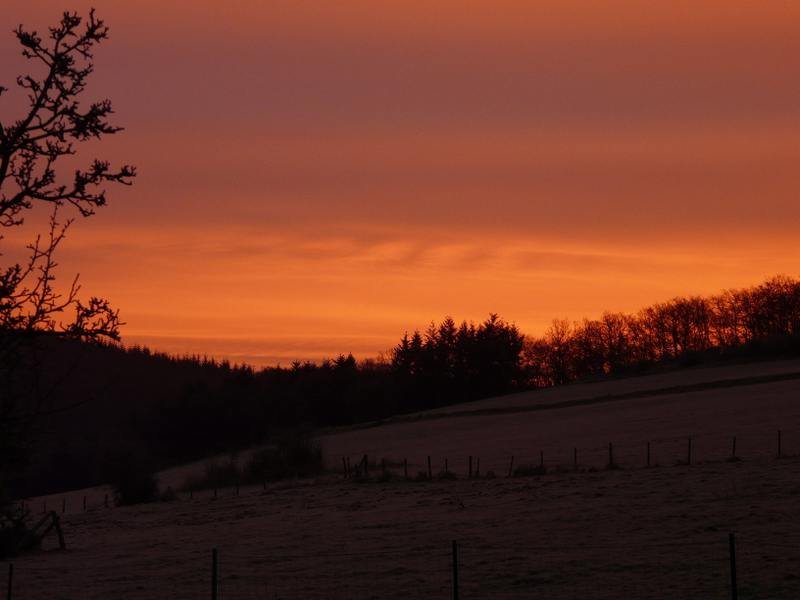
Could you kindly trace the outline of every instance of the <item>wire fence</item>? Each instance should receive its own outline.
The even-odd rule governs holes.
[[[798,455],[800,451],[800,434],[793,431],[776,430],[770,435],[746,436],[711,434],[660,437],[634,442],[618,443],[613,441],[591,446],[550,445],[537,452],[475,455],[448,457],[434,456],[388,457],[352,456],[342,455],[339,471],[344,478],[388,480],[399,479],[422,481],[435,479],[488,478],[575,472],[590,472],[611,468],[633,469],[669,466],[690,466],[708,462],[779,459]]]
[[[160,550],[154,543],[152,555],[112,555],[100,564],[90,564],[64,552],[65,560],[47,561],[47,567],[29,559],[8,565],[7,600],[22,600],[124,597],[132,600],[213,598],[217,600],[260,599],[279,600],[306,599],[431,598],[614,598],[800,598],[800,533],[771,538],[758,533],[737,535],[738,590],[733,585],[731,555],[726,532],[712,528],[698,539],[658,539],[658,535],[597,539],[587,530],[579,544],[547,539],[535,544],[509,539],[502,545],[469,535],[458,540],[456,560],[448,539],[432,544],[388,547],[391,537],[381,543],[342,545],[334,552],[320,550],[309,540],[308,552],[287,551],[278,546],[268,551],[220,545],[213,569],[210,548]],[[410,486],[437,480],[445,487],[449,480],[525,477],[558,473],[578,478],[600,470],[656,468],[660,465],[702,469],[705,464],[760,461],[756,468],[775,466],[800,451],[800,433],[783,430],[750,438],[716,435],[662,437],[642,442],[549,449],[527,455],[464,456],[453,458],[420,456],[400,459],[341,456],[341,469],[337,476],[345,486],[352,482],[408,481]],[[27,508],[86,514],[89,519],[115,509],[108,490],[98,489],[94,495],[52,497],[29,503]],[[180,494],[176,497],[191,514],[193,502],[207,502],[261,491],[239,487]],[[425,496],[412,506],[403,506],[404,519],[425,521],[433,503],[450,502],[447,498]],[[306,509],[335,512],[343,510],[340,502],[298,493],[291,497]],[[531,500],[515,496],[471,501],[476,508],[496,509],[501,514]],[[458,511],[458,495],[453,496],[451,510]]]
[[[379,457],[363,454],[355,456],[339,455],[329,457],[331,465],[340,465],[329,470],[329,474],[360,481],[384,481],[395,480],[418,481],[533,476],[574,472],[583,473],[607,469],[634,469],[673,466],[689,466],[721,461],[734,462],[749,460],[767,461],[800,455],[800,430],[775,430],[754,435],[726,435],[718,433],[652,438],[648,440],[620,443],[612,441],[592,446],[550,445],[535,452],[520,454],[491,452],[484,454],[454,456],[410,455],[406,457]],[[59,514],[74,514],[115,508],[113,490],[107,485],[88,491],[77,491],[18,501],[33,515],[54,511]],[[237,496],[254,488],[267,489],[268,481],[253,485],[238,484],[233,486],[191,491],[169,490],[172,499],[183,500]]]
[[[644,540],[633,541],[601,540],[567,546],[555,544],[519,545],[464,540],[428,545],[360,551],[256,554],[235,549],[209,549],[195,554],[193,563],[168,577],[148,574],[154,563],[117,558],[100,571],[87,566],[66,570],[32,565],[7,565],[7,600],[37,600],[41,598],[97,598],[122,597],[137,600],[207,598],[214,600],[317,600],[429,598],[449,599],[596,598],[800,598],[800,580],[797,576],[800,539],[775,542],[739,534],[718,532],[703,540],[670,541]]]

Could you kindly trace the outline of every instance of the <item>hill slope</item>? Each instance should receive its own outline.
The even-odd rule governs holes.
[[[517,462],[538,463],[543,451],[546,465],[572,466],[577,448],[579,464],[601,467],[607,463],[609,442],[614,444],[614,460],[621,464],[644,465],[648,440],[651,444],[652,463],[670,464],[686,458],[688,437],[692,437],[694,460],[720,459],[729,456],[733,436],[737,436],[738,453],[768,455],[777,451],[777,429],[783,429],[782,442],[784,451],[800,451],[800,360],[789,360],[690,370],[590,384],[578,384],[498,397],[390,419],[377,426],[330,433],[321,437],[331,468],[340,468],[342,456],[359,457],[365,453],[376,459],[384,457],[395,461],[407,458],[416,468],[426,466],[427,456],[431,454],[438,470],[446,457],[450,466],[464,473],[469,454],[482,459],[482,469],[505,473],[512,455]]]
[[[739,366],[736,372],[710,369],[642,379],[570,387],[455,407],[456,416],[432,412],[409,420],[321,434],[332,468],[338,468],[344,455],[356,461],[365,451],[378,465],[382,457],[395,459],[392,478],[362,484],[336,476],[243,489],[179,495],[176,502],[124,508],[103,508],[102,489],[87,493],[89,509],[83,512],[78,494],[70,498],[64,521],[70,551],[34,554],[17,560],[15,574],[26,598],[195,598],[208,592],[211,547],[219,548],[222,598],[449,598],[451,582],[451,540],[458,540],[461,592],[465,598],[647,598],[728,597],[728,531],[737,531],[740,597],[788,600],[800,597],[800,530],[795,513],[800,491],[800,380],[793,378],[797,362]],[[408,458],[415,472],[426,469],[429,454],[437,472],[447,463],[457,480],[405,481],[397,459]],[[537,462],[542,448],[548,473],[533,477],[504,477],[513,453],[517,465]],[[467,456],[481,457],[481,478],[466,479]],[[622,469],[605,469],[609,441],[614,441],[614,460]],[[692,466],[675,464],[687,458],[688,436],[692,435]],[[645,468],[647,441],[651,441],[651,462],[663,467]],[[732,435],[737,435],[737,460],[730,461]],[[782,430],[782,459],[777,459],[777,429]],[[493,407],[521,409],[516,412],[487,413]],[[578,470],[572,471],[573,447],[578,447]],[[190,467],[169,473],[177,483]],[[57,588],[47,578],[60,574]],[[581,399],[593,402],[562,406]],[[491,468],[499,477],[484,477]],[[681,384],[695,389],[674,391]]]

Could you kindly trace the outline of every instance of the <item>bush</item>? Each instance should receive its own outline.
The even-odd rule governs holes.
[[[20,545],[27,536],[28,532],[25,522],[28,515],[27,511],[16,505],[9,503],[3,503],[0,507],[0,560],[4,560],[17,554],[20,549]]]
[[[151,461],[145,457],[136,456],[131,453],[120,453],[110,458],[106,466],[106,478],[113,487],[116,505],[129,505],[152,502],[158,500],[158,482]]]
[[[204,475],[187,479],[181,489],[188,490],[195,490],[230,487],[240,484],[253,484],[296,477],[311,477],[324,473],[324,460],[322,450],[318,444],[307,438],[291,437],[280,441],[277,445],[254,451],[243,466],[239,466],[233,455],[227,463],[222,464],[211,461],[205,465]]]
[[[245,481],[251,483],[295,477],[308,477],[318,475],[324,471],[324,462],[322,450],[318,444],[307,438],[295,437],[283,440],[275,447],[265,448],[253,453],[244,469]]]

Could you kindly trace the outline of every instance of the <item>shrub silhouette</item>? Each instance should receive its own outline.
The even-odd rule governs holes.
[[[324,459],[321,447],[314,441],[301,436],[291,436],[283,439],[275,446],[266,447],[253,452],[241,467],[235,456],[231,456],[227,462],[221,464],[213,461],[206,463],[203,476],[188,478],[181,488],[185,490],[195,490],[230,487],[241,484],[255,484],[297,477],[311,477],[324,473]]]
[[[137,455],[132,452],[119,452],[108,460],[106,468],[106,477],[113,487],[114,498],[117,505],[131,505],[156,501],[159,497],[158,481],[156,477],[153,462],[148,458],[142,455]]]

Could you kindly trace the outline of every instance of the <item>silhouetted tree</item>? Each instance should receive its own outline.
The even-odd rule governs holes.
[[[86,19],[74,13],[64,13],[60,21],[43,35],[20,25],[14,32],[24,55],[32,64],[32,73],[16,77],[17,90],[27,98],[27,108],[15,118],[0,120],[0,228],[22,228],[27,212],[40,207],[50,210],[49,227],[44,235],[34,236],[27,248],[27,260],[0,268],[0,441],[0,487],[8,474],[22,459],[23,446],[33,422],[44,410],[53,386],[46,388],[38,376],[39,353],[52,337],[85,340],[118,339],[119,313],[98,296],[81,301],[77,276],[61,290],[56,285],[57,263],[54,256],[74,219],[62,219],[59,211],[69,207],[85,218],[106,203],[106,183],[130,184],[136,170],[128,164],[114,170],[108,161],[94,160],[85,168],[75,170],[71,178],[61,177],[56,169],[64,158],[76,155],[78,144],[121,131],[108,121],[113,109],[109,99],[83,104],[81,98],[93,69],[93,48],[108,37],[108,27],[91,12]],[[0,97],[7,95],[10,89],[0,86]]]

